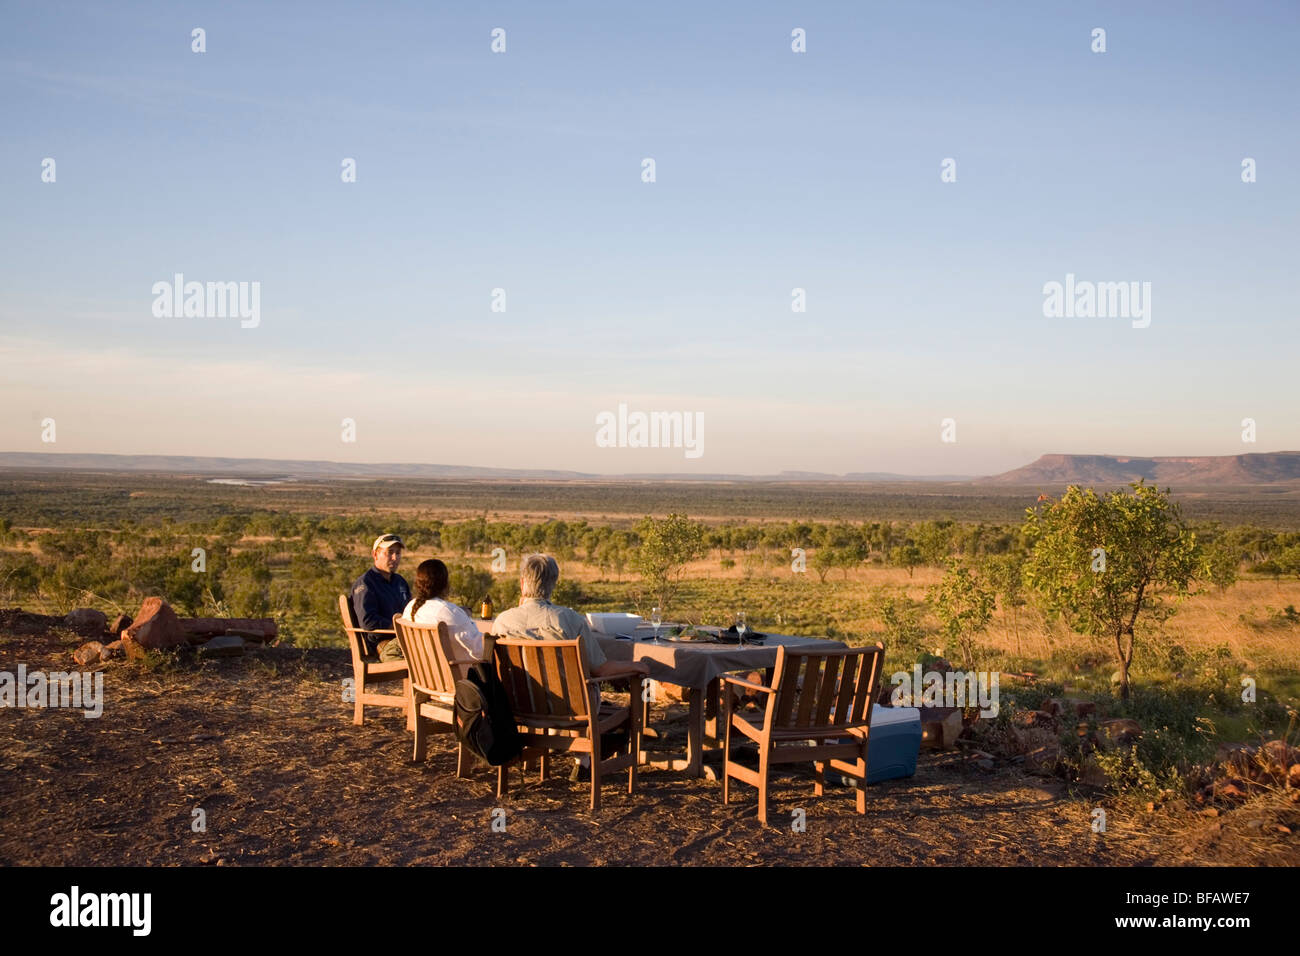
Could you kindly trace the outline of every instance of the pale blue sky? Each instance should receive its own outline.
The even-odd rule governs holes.
[[[0,209],[0,449],[414,461],[595,471],[770,472],[784,469],[982,474],[1012,468],[1042,453],[1213,454],[1300,448],[1296,275],[1300,161],[1300,6],[1280,3],[532,4],[9,3],[0,6]],[[261,326],[242,330],[237,319],[154,319],[150,286],[179,272],[188,279],[261,282]],[[1152,325],[1134,330],[1127,319],[1044,319],[1041,286],[1070,272],[1082,279],[1152,283]],[[702,412],[706,452],[596,448],[594,417],[624,401],[634,409]],[[1259,444],[1242,445],[1240,420],[1257,419]],[[958,443],[941,444],[939,421],[956,418]],[[790,290],[807,289],[808,313],[790,313]],[[57,419],[57,444],[41,444],[39,421]],[[489,312],[492,288],[507,289],[508,312]],[[507,30],[507,53],[489,52],[492,28]],[[191,28],[207,30],[207,53],[190,52]],[[657,183],[640,182],[641,158],[657,160]],[[341,418],[357,420],[357,443],[340,442]],[[358,182],[340,182],[342,158],[357,159]],[[807,30],[807,54],[790,52],[792,28]],[[1090,52],[1092,28],[1107,29],[1107,53]],[[1257,159],[1259,182],[1240,182],[1245,156]],[[42,158],[56,158],[57,183],[40,182]],[[957,159],[957,183],[939,181],[944,157]]]

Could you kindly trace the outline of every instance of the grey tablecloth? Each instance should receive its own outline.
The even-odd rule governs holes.
[[[838,649],[847,646],[839,641],[767,633],[763,645],[746,644],[743,648],[735,644],[654,642],[652,632],[638,628],[635,641],[597,633],[601,647],[611,661],[644,660],[650,667],[649,676],[653,679],[685,687],[703,688],[720,675],[737,671],[756,670],[774,666],[778,646],[797,647],[801,649]]]

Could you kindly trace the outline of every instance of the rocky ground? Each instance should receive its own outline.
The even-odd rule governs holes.
[[[1124,801],[998,762],[991,771],[951,754],[923,753],[916,777],[871,787],[865,817],[854,814],[851,790],[835,789],[815,799],[808,773],[798,769],[775,779],[771,828],[758,824],[754,791],[739,784],[731,806],[721,805],[719,784],[666,771],[644,770],[634,796],[610,782],[602,811],[588,811],[586,784],[570,784],[563,759],[550,781],[520,783],[500,802],[494,796],[495,773],[480,768],[468,780],[454,777],[455,752],[448,737],[436,738],[426,763],[414,765],[404,719],[396,710],[369,709],[365,726],[355,728],[340,688],[351,672],[347,651],[251,645],[241,657],[152,655],[88,665],[105,675],[103,716],[88,720],[79,710],[19,708],[0,712],[0,863],[7,865],[487,864],[491,865],[736,864],[857,865],[971,864],[1119,866],[1300,864],[1300,807],[1286,788],[1267,790],[1213,817],[1200,808],[1148,810],[1141,802]],[[86,640],[56,620],[0,611],[0,671],[77,669],[71,654]],[[1095,807],[1107,810],[1104,834],[1091,829]],[[794,809],[806,810],[806,832],[791,831]],[[680,708],[667,713],[670,736],[681,732]],[[505,833],[492,828],[496,808],[504,810]]]

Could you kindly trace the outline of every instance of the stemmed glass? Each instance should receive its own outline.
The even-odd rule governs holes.
[[[739,611],[736,616],[736,628],[739,638],[738,645],[744,646],[744,636],[747,630],[746,615],[744,611]]]
[[[654,642],[659,643],[659,629],[662,623],[661,609],[657,606],[652,608],[651,613],[651,620],[654,630]]]

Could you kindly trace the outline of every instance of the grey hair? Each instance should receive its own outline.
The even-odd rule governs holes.
[[[525,556],[522,560],[520,567],[520,592],[522,598],[539,598],[549,602],[559,578],[559,568],[555,558],[550,555],[536,553]]]

